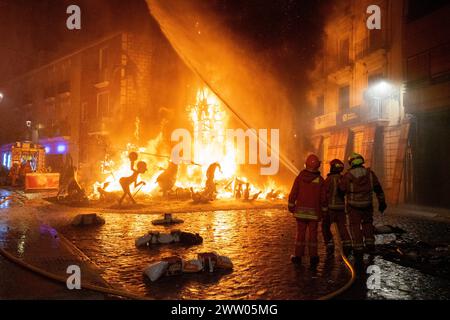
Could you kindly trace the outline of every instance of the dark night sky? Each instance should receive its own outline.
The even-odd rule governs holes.
[[[144,0],[70,0],[0,0],[0,19],[2,26],[0,30],[0,82],[48,60],[63,54],[97,38],[119,30],[141,30],[155,23],[149,14]],[[281,79],[291,90],[293,99],[298,99],[295,85],[306,81],[307,69],[311,67],[319,48],[323,23],[321,8],[328,0],[274,0],[213,0],[205,2],[205,10],[215,10],[228,21],[229,28],[240,40],[245,42],[261,56],[272,62]],[[69,4],[78,4],[82,10],[82,31],[68,31],[65,27],[66,9]]]

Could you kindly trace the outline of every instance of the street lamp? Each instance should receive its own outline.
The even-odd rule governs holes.
[[[0,103],[1,103],[4,97],[4,95],[1,91],[0,93]]]
[[[382,80],[368,88],[368,90],[369,96],[373,98],[384,99],[388,98],[392,96],[394,92],[394,85],[384,80]]]
[[[368,103],[369,109],[370,117],[374,117],[380,119],[388,119],[391,121],[397,117],[399,122],[401,118],[401,109],[400,88],[393,83],[389,81],[385,80],[381,80],[371,85],[370,85],[365,94],[365,98]],[[394,111],[395,108],[398,108],[398,111]],[[392,103],[395,101],[395,104]]]

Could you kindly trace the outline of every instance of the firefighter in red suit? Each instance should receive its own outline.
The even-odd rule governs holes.
[[[334,243],[331,228],[332,223],[336,223],[341,240],[344,255],[348,255],[351,250],[351,239],[347,229],[346,222],[345,204],[344,193],[339,188],[339,184],[342,177],[341,173],[344,169],[344,163],[338,159],[335,159],[330,162],[330,172],[324,182],[324,188],[326,196],[326,200],[328,207],[328,211],[324,214],[322,222],[322,231],[328,254],[334,253]]]
[[[382,214],[387,207],[383,190],[377,177],[373,171],[369,168],[364,168],[364,159],[360,154],[354,153],[347,159],[351,167],[344,175],[339,186],[346,196],[347,206],[347,211],[349,215],[350,228],[353,244],[353,250],[356,257],[361,257],[365,247],[367,251],[371,252],[375,249],[375,245],[373,221],[373,193],[375,193],[378,200],[379,207],[378,208]]]
[[[323,179],[320,174],[320,161],[316,155],[309,155],[306,160],[305,169],[301,171],[295,180],[289,196],[288,210],[293,214],[296,219],[297,225],[297,230],[295,248],[295,253],[291,258],[292,262],[298,264],[302,262],[302,259],[305,255],[305,247],[308,247],[308,251],[310,259],[311,266],[316,267],[319,261],[317,237],[318,225],[322,215],[322,209],[326,210],[326,205],[323,190]],[[308,232],[308,237],[305,236]]]

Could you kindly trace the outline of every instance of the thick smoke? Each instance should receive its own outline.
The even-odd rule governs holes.
[[[275,128],[280,129],[280,157],[283,164],[292,174],[297,172],[292,160],[299,157],[304,151],[303,139],[296,137],[299,127],[307,127],[307,118],[298,120],[299,106],[294,104],[290,101],[285,83],[281,83],[270,69],[275,64],[250,48],[246,43],[231,33],[228,22],[201,1],[169,1],[147,0],[152,16],[156,19],[165,35],[184,62],[228,105],[235,117],[237,126],[249,126],[253,128]],[[306,85],[298,83],[299,87]]]

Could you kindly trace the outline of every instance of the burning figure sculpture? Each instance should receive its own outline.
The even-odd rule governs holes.
[[[137,183],[137,179],[139,175],[145,173],[147,170],[147,164],[143,161],[139,161],[137,164],[136,169],[134,168],[134,164],[138,157],[137,152],[131,152],[129,155],[130,163],[130,167],[133,172],[131,176],[126,177],[122,177],[119,181],[124,193],[119,201],[119,205],[121,205],[123,201],[126,197],[128,195],[133,204],[137,204],[133,197],[130,191],[130,185],[134,183],[135,188],[141,185],[145,185],[144,181]]]
[[[164,170],[164,172],[159,175],[157,179],[158,184],[160,187],[163,194],[163,198],[164,196],[165,198],[175,185],[177,176],[178,169],[178,165],[174,164],[173,162],[169,162],[169,164],[168,168]]]
[[[204,203],[215,200],[217,195],[216,184],[214,180],[215,176],[215,172],[218,167],[221,171],[221,167],[219,163],[215,162],[208,167],[206,174],[207,179],[206,181],[204,190],[201,192],[194,192],[193,188],[192,187],[190,188],[192,197],[195,203],[196,202]]]
[[[206,174],[207,179],[206,181],[204,193],[206,196],[212,199],[215,199],[216,193],[217,195],[216,184],[214,180],[217,167],[221,172],[221,167],[219,163],[215,162],[208,167]]]

